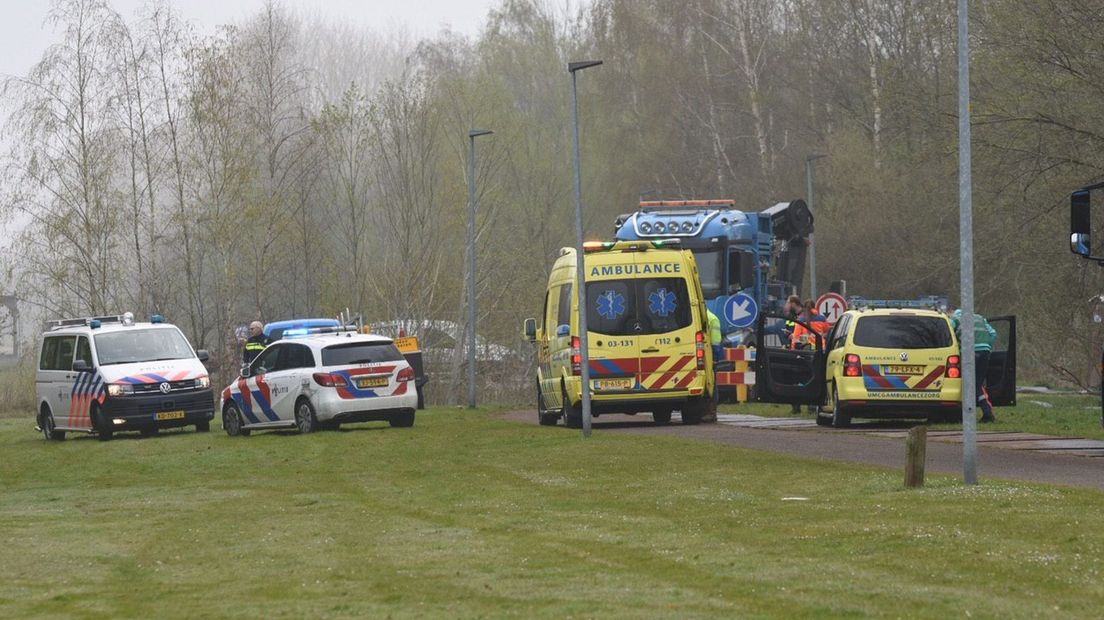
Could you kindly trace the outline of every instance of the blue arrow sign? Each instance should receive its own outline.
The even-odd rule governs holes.
[[[744,293],[739,293],[732,296],[725,301],[723,308],[723,313],[724,317],[733,327],[740,328],[748,327],[754,324],[758,317],[759,311],[757,304],[751,296]]]

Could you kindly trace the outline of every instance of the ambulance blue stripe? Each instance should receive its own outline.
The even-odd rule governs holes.
[[[279,416],[272,410],[271,405],[268,400],[264,398],[263,394],[258,390],[251,390],[251,394],[253,395],[253,399],[260,407],[262,413],[272,421],[279,421]]]
[[[624,371],[614,363],[608,360],[593,360],[603,367],[605,374],[623,374]]]

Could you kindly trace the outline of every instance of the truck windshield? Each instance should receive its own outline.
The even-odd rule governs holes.
[[[689,326],[692,322],[692,313],[685,279],[676,278],[610,280],[587,283],[587,313],[588,331],[606,335],[640,335],[665,333]]]
[[[392,342],[362,342],[329,346],[322,350],[322,365],[327,367],[374,363],[404,360],[403,356]]]
[[[697,250],[692,252],[695,258],[702,286],[704,298],[709,299],[717,297],[722,293],[723,288],[722,252],[718,250]]]
[[[854,343],[859,346],[898,349],[914,349],[943,348],[951,346],[952,340],[947,320],[932,316],[900,315],[902,316],[869,316],[859,318],[855,330]]]
[[[97,354],[100,365],[105,365],[168,360],[193,358],[194,354],[189,344],[177,328],[136,328],[95,335]]]

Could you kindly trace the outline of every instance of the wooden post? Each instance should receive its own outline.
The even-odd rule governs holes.
[[[911,488],[922,487],[924,483],[926,452],[926,426],[920,426],[912,427],[908,433],[906,441],[906,455],[905,486]]]

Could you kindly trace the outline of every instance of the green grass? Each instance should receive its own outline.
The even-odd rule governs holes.
[[[787,617],[864,616],[1097,617],[1104,602],[1104,493],[993,481],[967,489],[952,478],[932,477],[924,490],[903,490],[901,472],[790,458],[673,438],[597,432],[585,442],[577,432],[501,421],[492,412],[422,411],[413,430],[370,425],[306,436],[263,432],[247,439],[180,431],[149,439],[121,438],[107,443],[81,437],[54,444],[31,432],[29,419],[0,419],[0,616],[171,617]]]
[[[1104,439],[1104,429],[1101,425],[1101,398],[1097,395],[1018,394],[1016,407],[995,407],[996,424],[979,425],[980,430],[1011,431],[1071,437]],[[719,410],[724,413],[741,413],[773,417],[799,417],[812,419],[813,415],[803,408],[800,416],[794,416],[789,405],[777,405],[757,403],[745,404],[723,404]],[[947,425],[932,425],[933,429],[961,429],[961,424]]]

